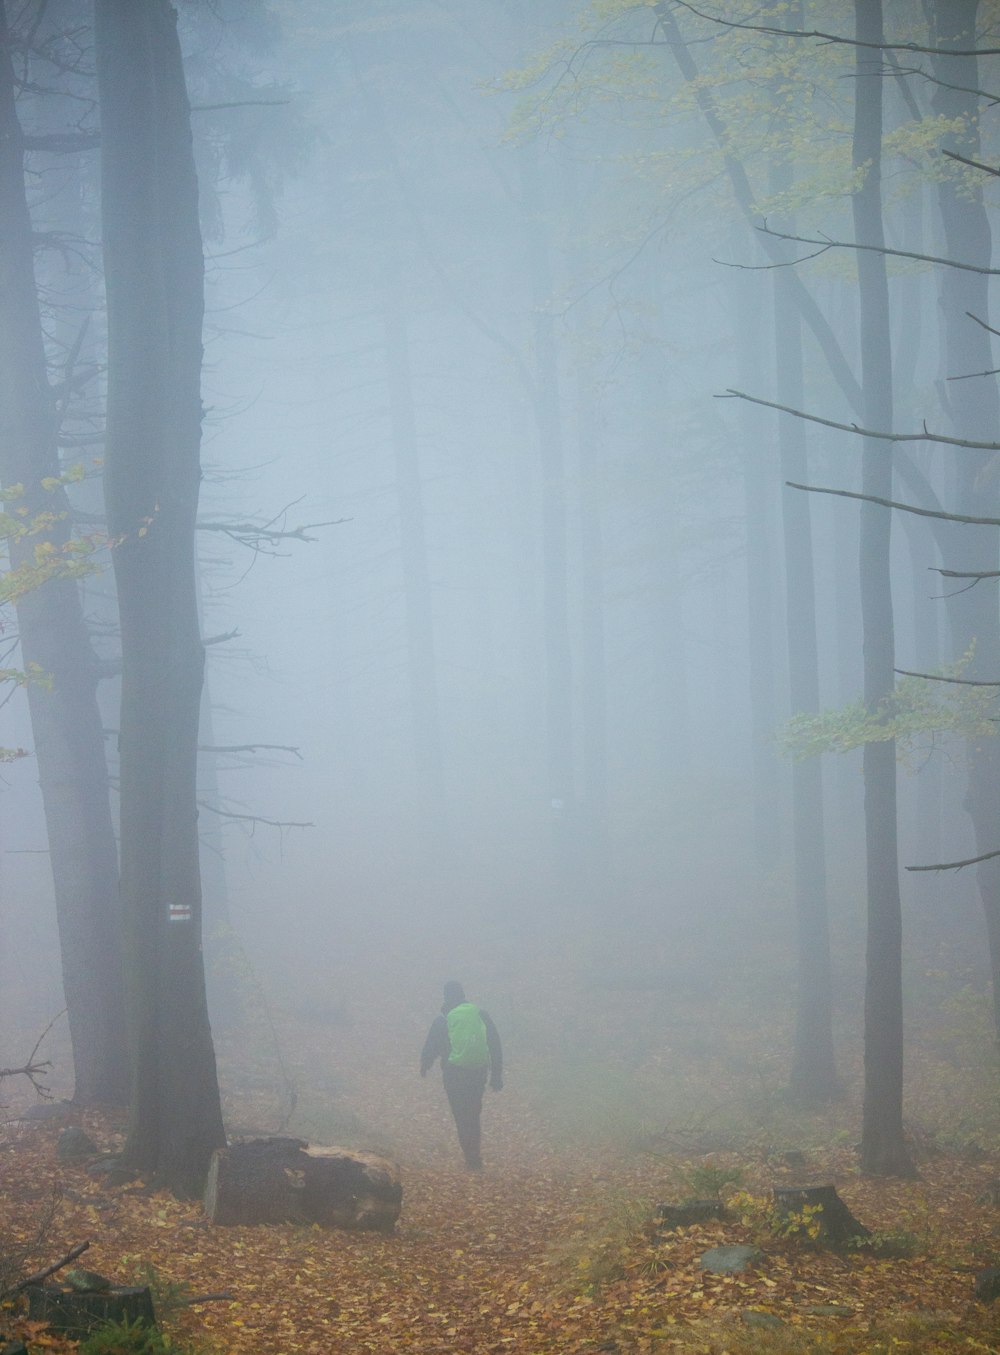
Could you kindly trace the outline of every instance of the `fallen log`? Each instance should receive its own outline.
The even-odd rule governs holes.
[[[223,1225],[299,1222],[354,1229],[392,1230],[400,1214],[402,1190],[397,1164],[379,1155],[336,1147],[319,1147],[291,1137],[238,1141],[212,1154],[203,1204],[210,1221]]]

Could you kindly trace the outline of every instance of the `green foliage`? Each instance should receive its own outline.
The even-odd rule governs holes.
[[[800,713],[793,716],[778,735],[778,747],[783,754],[799,760],[826,752],[846,753],[870,743],[895,739],[903,756],[920,740],[948,734],[968,739],[995,735],[996,694],[993,688],[909,676],[900,678],[891,697],[872,710],[862,700],[840,709],[823,711],[818,714]],[[958,678],[972,660],[971,650],[956,664],[940,671],[937,677]]]
[[[139,1320],[132,1322],[125,1320],[120,1322],[110,1322],[102,1324],[89,1335],[79,1346],[80,1355],[194,1355],[194,1348],[186,1344],[180,1345],[167,1337],[155,1327],[151,1327]]]
[[[851,1239],[848,1243],[848,1247],[885,1259],[911,1259],[921,1254],[925,1249],[924,1242],[916,1232],[904,1229],[897,1230],[874,1230],[868,1236]]]
[[[741,1186],[743,1182],[743,1172],[737,1167],[727,1167],[714,1163],[708,1162],[692,1169],[686,1174],[685,1179],[694,1196],[705,1199],[720,1199],[728,1187]]]
[[[144,1262],[138,1269],[135,1283],[149,1288],[152,1298],[154,1311],[160,1321],[170,1321],[186,1308],[191,1295],[191,1286],[185,1282],[175,1282],[162,1275],[150,1262]]]
[[[628,1262],[635,1260],[632,1254],[639,1249],[639,1266],[666,1269],[669,1262],[651,1252],[653,1201],[618,1198],[613,1200],[601,1218],[579,1229],[560,1254],[552,1258],[564,1271],[568,1278],[567,1287],[573,1291],[593,1294],[603,1286],[624,1278]]]

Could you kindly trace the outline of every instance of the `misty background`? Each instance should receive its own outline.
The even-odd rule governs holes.
[[[199,793],[210,1001],[225,1093],[253,1085],[254,1113],[312,1135],[383,1136],[401,1087],[415,1080],[418,1048],[449,976],[490,1009],[506,1041],[510,1133],[518,1115],[534,1115],[546,1133],[643,1132],[783,1087],[791,1057],[796,984],[792,764],[781,745],[801,636],[787,610],[790,558],[813,564],[819,708],[846,708],[861,695],[857,503],[785,488],[778,413],[724,395],[735,388],[778,403],[789,362],[775,346],[773,262],[736,204],[727,164],[698,104],[711,88],[764,219],[803,237],[850,238],[850,51],[727,30],[675,11],[700,71],[693,84],[679,68],[650,5],[466,0],[221,0],[178,6],[198,157],[208,275],[200,564],[203,635],[209,640],[202,732],[203,753]],[[992,1059],[985,929],[972,875],[902,873],[908,1031],[914,1048],[962,1071]],[[30,755],[3,768],[0,801],[0,1060],[14,1061],[64,1006],[37,770]],[[865,894],[861,751],[822,756],[823,859],[830,918],[837,1062],[848,1086],[859,1069]],[[930,89],[913,74],[887,80],[886,224],[896,248],[943,255],[934,200],[941,132]],[[971,857],[962,737],[925,727],[900,752],[901,865]],[[898,428],[943,427],[954,389],[938,337],[938,274],[926,262],[890,261]],[[924,673],[954,663],[935,539],[915,517],[892,524],[897,664]],[[856,268],[852,253],[791,245],[806,280],[852,364],[858,360]],[[36,179],[34,213],[51,231],[94,232],[98,151]],[[827,427],[807,430],[807,482],[858,491],[861,441]],[[46,255],[47,303],[91,308],[90,344],[103,330],[95,259]],[[838,422],[856,418],[812,340],[802,342],[804,408]],[[114,658],[110,570],[83,583],[101,655]],[[57,1093],[73,1086],[64,1022],[45,1043]],[[10,695],[2,743],[32,749],[24,694]],[[944,495],[951,451],[917,445],[913,462]],[[340,1049],[371,1052],[370,1079],[339,1081]],[[115,776],[115,680],[102,687],[110,771]],[[921,30],[917,6],[886,7],[897,32]],[[980,122],[984,160],[997,154],[995,113]],[[847,30],[849,8],[823,6],[821,26]],[[79,426],[100,430],[93,387]],[[73,500],[98,513],[92,481]],[[91,464],[99,445],[63,453]]]

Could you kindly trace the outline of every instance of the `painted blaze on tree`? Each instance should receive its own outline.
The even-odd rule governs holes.
[[[203,262],[188,102],[173,8],[164,0],[97,0],[95,13],[102,139],[103,238],[109,321],[109,377],[106,492],[121,616],[123,659],[121,730],[121,860],[132,1088],[127,1161],[182,1194],[195,1194],[203,1183],[211,1152],[225,1142],[204,981],[195,779],[199,708],[204,658],[197,617],[194,536],[200,477]]]

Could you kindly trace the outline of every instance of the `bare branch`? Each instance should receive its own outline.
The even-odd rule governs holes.
[[[899,675],[916,677],[928,680],[961,685],[967,685],[977,687],[1000,687],[1000,681],[972,680],[895,668],[893,671]]]
[[[896,249],[885,246],[862,244],[851,241],[840,241],[822,237],[818,239],[780,232],[769,227],[766,222],[757,228],[765,233],[781,240],[819,246],[818,253],[806,257],[810,260],[829,249],[847,249],[859,251],[868,251],[890,256],[932,263],[967,271],[990,275],[1000,275],[1000,269],[985,268],[938,256]],[[788,263],[801,263],[807,259],[788,261]]]
[[[906,870],[912,872],[925,872],[934,871],[957,870],[992,859],[1000,856],[1000,850],[996,850],[987,853],[960,861],[919,866],[906,866]]]
[[[268,107],[287,106],[293,101],[289,99],[280,99],[278,100],[247,100],[198,105],[192,105],[190,109],[191,113],[223,110],[242,107]]]
[[[943,149],[942,154],[949,158],[973,168],[975,168],[993,176],[1000,177],[1000,169],[975,161],[950,150]]]
[[[291,746],[267,744],[255,744],[224,746],[199,745],[198,752],[226,754],[245,753],[256,753],[260,751],[285,751],[302,760],[301,752],[297,747]]]
[[[857,492],[808,485],[787,481],[788,487],[808,492],[844,497],[873,503],[878,505],[924,517],[976,525],[1000,526],[1000,518],[974,517],[937,511]]]
[[[968,578],[978,580],[983,580],[993,578],[1000,578],[1000,571],[958,571],[935,567],[935,571],[947,578]]]
[[[933,433],[926,429],[919,433],[894,433],[882,430],[871,430],[855,424],[831,420],[784,405],[766,400],[735,389],[730,388],[722,395],[715,398],[735,398],[790,414],[807,421],[860,436],[897,443],[925,441],[975,450],[1000,451],[1000,443],[957,438]],[[978,519],[959,519],[971,521],[981,521]],[[991,523],[995,519],[983,519]]]
[[[225,819],[247,822],[254,826],[258,825],[274,827],[279,829],[292,828],[312,828],[316,825],[311,822],[283,821],[277,821],[250,814],[243,814],[224,810],[200,800],[197,806]]]
[[[1000,55],[1000,49],[950,49],[930,47],[914,43],[879,43],[863,42],[856,39],[819,30],[795,30],[772,26],[736,22],[700,10],[686,0],[674,0],[678,5],[701,18],[724,27],[761,33],[784,38],[811,39],[825,43],[887,51],[904,51],[939,56],[971,57]]]
[[[47,1278],[75,1260],[87,1250],[91,1245],[90,1241],[86,1241],[73,1247],[68,1253],[52,1264],[21,1281],[7,1292],[9,1297],[29,1287],[41,1284]]]

